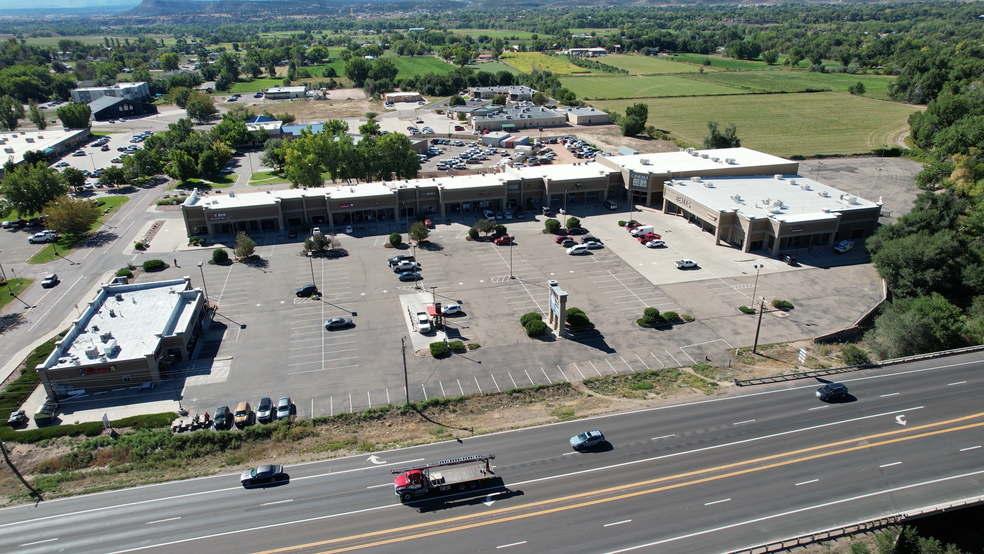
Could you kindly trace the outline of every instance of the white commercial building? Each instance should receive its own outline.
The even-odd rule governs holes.
[[[103,87],[96,87],[80,88],[72,90],[71,94],[74,102],[88,104],[99,98],[106,97],[111,97],[122,98],[135,101],[145,100],[150,97],[150,92],[148,83],[144,82],[127,82],[123,83],[117,83],[111,86]]]

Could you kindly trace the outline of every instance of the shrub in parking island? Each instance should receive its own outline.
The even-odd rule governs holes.
[[[463,351],[466,349],[463,341],[458,340],[454,341],[449,341],[448,346],[449,350],[454,351]]]
[[[793,309],[793,305],[790,301],[783,300],[776,298],[771,301],[772,306],[778,309],[785,310]]]
[[[468,234],[469,238],[473,240],[477,240],[479,237],[479,233],[477,229],[473,227],[469,229]]]
[[[392,233],[389,237],[389,244],[393,247],[399,247],[402,243],[402,234],[398,233]]]
[[[141,241],[137,241],[134,245],[135,250],[144,250],[146,247],[145,243]]]
[[[555,234],[558,232],[561,227],[560,221],[556,219],[550,218],[544,222],[545,229],[548,233]]]
[[[121,277],[133,278],[133,273],[131,269],[127,267],[119,269],[114,276]]]
[[[866,365],[871,362],[870,358],[867,352],[853,344],[846,344],[842,350],[841,357],[846,366]]]
[[[746,314],[754,314],[755,310],[752,308],[745,306],[741,306],[738,309],[741,313]]]
[[[434,342],[429,345],[430,352],[433,358],[437,358],[445,355],[447,351],[447,345],[442,341],[440,342]]]
[[[522,315],[520,321],[522,326],[526,327],[530,321],[542,321],[542,315],[538,312],[532,312]]]
[[[578,228],[582,227],[579,218],[573,216],[568,218],[566,222],[566,227],[569,229]]]
[[[624,220],[619,220],[617,223],[618,226],[623,227],[628,223]]]
[[[224,249],[220,248],[213,251],[212,258],[212,262],[215,264],[223,264],[228,262],[229,258],[229,253]]]
[[[667,322],[672,323],[680,320],[680,316],[676,312],[668,311],[661,315],[662,319]]]
[[[143,270],[149,272],[160,271],[166,268],[166,264],[163,260],[155,259],[146,261],[142,264]]]
[[[654,308],[645,308],[643,316],[643,322],[647,325],[653,326],[658,324],[662,322],[663,318],[660,314],[658,309]]]
[[[566,310],[566,323],[572,328],[584,328],[590,326],[590,320],[582,310],[575,307],[573,307]]]
[[[495,231],[496,227],[496,223],[488,219],[482,219],[475,223],[474,227],[477,231],[487,235]]]
[[[507,234],[507,229],[505,225],[497,224],[495,228],[495,232],[496,234],[503,235]]]
[[[528,322],[525,326],[526,332],[528,336],[533,337],[542,335],[546,332],[547,326],[543,321],[538,319],[535,319]]]

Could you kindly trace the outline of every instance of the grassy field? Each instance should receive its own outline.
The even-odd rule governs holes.
[[[665,57],[649,56],[638,54],[611,54],[596,61],[624,69],[635,75],[649,75],[699,72],[701,66],[691,64],[675,62]]]
[[[582,99],[652,98],[701,95],[745,94],[751,91],[675,76],[596,76],[561,77],[562,84]]]
[[[716,56],[711,56],[699,54],[683,53],[677,53],[666,57],[660,56],[660,59],[669,59],[702,66],[705,59],[710,59],[710,68],[730,70],[762,70],[770,67],[762,61],[756,61],[738,60]]]
[[[476,71],[482,71],[492,73],[497,73],[501,71],[506,71],[515,74],[520,74],[521,72],[514,67],[508,64],[500,62],[486,62],[482,63],[465,66]]]
[[[17,300],[19,295],[31,285],[34,281],[33,279],[23,278],[11,278],[7,281],[3,282],[2,290],[2,294],[0,294],[0,310],[8,304]]]
[[[587,69],[581,68],[561,59],[534,52],[524,52],[520,53],[506,53],[502,55],[502,59],[522,72],[529,73],[536,67],[541,70],[548,70],[557,75],[586,74],[592,73]]]
[[[132,43],[136,40],[136,36],[123,37],[125,36],[111,35],[94,35],[72,36],[61,36],[43,37],[25,38],[26,44],[58,47],[58,40],[67,39],[80,41],[86,44],[93,44],[104,45],[104,36],[112,36],[112,38],[118,38],[122,44],[128,37]],[[11,35],[2,35],[0,39],[6,40]]]
[[[735,123],[742,146],[780,156],[865,153],[890,142],[900,129],[908,129],[907,119],[918,107],[835,93],[740,95],[705,98],[672,98],[649,102],[650,110],[649,124],[672,133],[674,137],[698,147],[707,133],[707,121],[718,121],[720,129]],[[633,101],[607,101],[591,103],[597,108],[611,109],[622,113]]]
[[[283,86],[283,79],[275,79],[261,78],[249,81],[241,81],[234,84],[230,89],[231,93],[247,94],[251,94],[260,90],[264,90],[271,87]],[[228,93],[220,93],[219,96],[223,96]]]
[[[431,56],[423,56],[407,57],[400,57],[394,58],[394,62],[399,71],[397,78],[402,78],[430,73],[434,73],[442,75],[447,74],[453,71],[455,67],[453,65]]]
[[[848,92],[849,87],[859,82],[864,84],[866,91],[865,96],[889,101],[887,89],[894,77],[875,75],[854,75],[843,73],[824,73],[793,71],[756,71],[754,72],[717,72],[688,76],[692,79],[760,91],[773,92],[804,92],[808,90],[830,90],[836,92]]]

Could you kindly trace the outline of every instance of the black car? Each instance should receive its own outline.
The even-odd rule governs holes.
[[[785,254],[779,256],[780,260],[791,266],[797,265],[797,261],[795,257],[791,255]]]
[[[347,250],[338,248],[340,249],[332,249],[325,252],[324,256],[328,258],[338,258],[348,256]]]
[[[416,272],[411,271],[407,271],[399,274],[399,281],[418,281],[423,279],[420,274]]]
[[[388,265],[392,267],[404,261],[412,262],[416,260],[413,255],[397,255],[387,260]]]
[[[295,293],[297,297],[308,297],[313,296],[318,294],[318,288],[314,284],[310,285],[306,285],[302,287],[296,289]]]
[[[213,420],[216,429],[230,429],[233,419],[232,414],[228,406],[220,406],[215,412]]]
[[[580,227],[574,227],[576,228],[572,228],[568,229],[568,234],[571,235],[583,235],[589,232],[585,229]]]
[[[288,238],[291,239],[296,239],[298,236],[298,232],[295,230],[290,230],[288,233]]]
[[[289,480],[288,476],[283,472],[283,465],[264,465],[251,470],[244,470],[241,474],[241,483],[244,488],[259,486],[277,483]]]
[[[843,399],[848,395],[848,390],[846,386],[841,383],[829,383],[818,389],[815,394],[819,400],[826,402]]]
[[[589,235],[582,237],[580,241],[582,245],[591,242],[595,242],[599,243],[603,242],[599,239],[593,236]]]

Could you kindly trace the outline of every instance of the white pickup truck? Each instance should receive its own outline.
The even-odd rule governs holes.
[[[430,332],[432,328],[430,320],[428,316],[425,312],[417,312],[415,316],[417,326],[419,333],[424,334]]]

